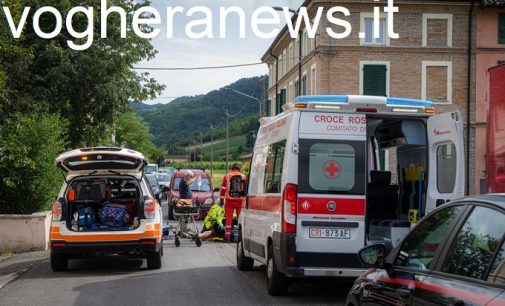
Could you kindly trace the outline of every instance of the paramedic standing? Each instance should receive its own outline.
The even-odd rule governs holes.
[[[229,196],[230,184],[230,179],[235,176],[241,176],[244,186],[246,181],[246,176],[240,172],[241,168],[239,164],[236,163],[232,165],[232,171],[224,176],[220,192],[220,202],[221,206],[224,202],[225,208],[225,217],[226,221],[224,241],[230,241],[231,232],[233,221],[233,214],[235,210],[238,218],[241,210],[242,204],[242,198],[233,198]]]

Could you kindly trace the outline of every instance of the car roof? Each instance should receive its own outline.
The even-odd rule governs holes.
[[[182,169],[178,171],[174,174],[175,179],[176,178],[184,177],[184,172],[187,170],[189,170],[199,175],[203,178],[209,178],[209,177],[208,173],[203,170],[199,169]]]
[[[457,200],[452,203],[455,203],[472,201],[475,202],[481,202],[491,204],[505,209],[505,193],[500,193],[502,194],[486,194],[470,196],[465,197]]]

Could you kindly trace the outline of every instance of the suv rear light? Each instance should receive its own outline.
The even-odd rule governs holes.
[[[144,214],[145,218],[150,219],[154,219],[155,215],[155,202],[153,199],[149,199],[144,202]]]
[[[297,203],[297,185],[291,184],[287,184],[284,190],[282,198],[283,207],[282,212],[282,232],[287,233],[296,233],[296,225]]]
[[[61,221],[62,215],[62,204],[58,201],[57,201],[52,204],[52,221]]]

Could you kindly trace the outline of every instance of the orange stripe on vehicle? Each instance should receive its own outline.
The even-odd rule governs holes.
[[[159,239],[160,235],[159,231],[147,231],[140,234],[116,234],[96,235],[98,234],[90,235],[63,235],[59,233],[51,233],[51,240],[62,240],[68,242],[104,242],[127,241],[145,239]]]

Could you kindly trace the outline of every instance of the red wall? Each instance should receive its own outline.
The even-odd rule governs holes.
[[[487,156],[486,160],[487,188],[487,192],[505,192],[505,65],[502,65],[489,69],[489,106],[487,132]]]

